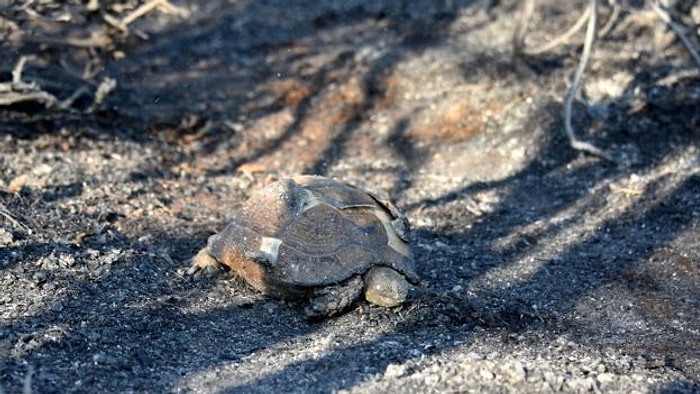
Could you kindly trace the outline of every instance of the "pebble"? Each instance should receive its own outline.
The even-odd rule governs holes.
[[[597,375],[596,380],[597,378],[598,382],[604,385],[607,384],[614,382],[615,378],[615,375],[610,373],[600,373],[602,374]]]
[[[479,370],[479,375],[483,380],[492,380],[495,378],[495,374],[489,370],[484,368]]]
[[[384,373],[384,379],[388,379],[397,378],[405,375],[406,371],[406,366],[401,364],[389,364],[386,369]]]
[[[14,240],[13,234],[9,231],[4,228],[0,228],[0,245],[4,245],[3,246],[11,244]]]
[[[517,360],[504,365],[502,369],[503,369],[502,373],[506,378],[515,382],[521,382],[526,380],[527,376],[527,372],[524,366],[521,362]]]

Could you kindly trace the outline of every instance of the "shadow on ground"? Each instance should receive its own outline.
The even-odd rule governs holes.
[[[558,122],[548,121],[539,139],[521,141],[537,147],[525,166],[498,180],[468,183],[436,197],[419,195],[405,207],[418,217],[447,225],[419,225],[414,234],[419,271],[427,281],[408,305],[393,311],[367,307],[326,322],[310,323],[300,318],[300,305],[261,299],[236,280],[193,280],[178,273],[188,257],[206,242],[205,218],[169,217],[169,224],[126,217],[95,217],[83,211],[60,212],[62,202],[81,199],[85,187],[72,183],[34,195],[0,194],[1,202],[20,218],[30,218],[44,230],[36,235],[14,228],[9,245],[0,250],[4,285],[11,286],[1,303],[20,312],[2,320],[0,372],[3,387],[20,387],[27,365],[37,368],[33,384],[41,391],[171,391],[264,392],[283,390],[323,392],[356,387],[384,377],[390,365],[435,358],[488,337],[501,337],[506,344],[517,334],[534,333],[548,340],[565,333],[583,344],[613,345],[624,352],[663,359],[662,368],[678,371],[689,379],[659,386],[659,391],[691,387],[698,370],[692,299],[697,300],[697,245],[677,245],[697,231],[700,182],[696,161],[674,167],[669,163],[697,152],[696,107],[674,101],[674,91],[659,92],[634,118],[577,118],[578,125],[601,124],[598,144],[632,152],[633,159],[622,167],[574,154],[567,149]],[[162,33],[109,70],[123,76],[123,90],[112,98],[110,114],[136,135],[153,126],[156,139],[146,139],[142,147],[162,152],[162,160],[124,175],[124,184],[150,184],[153,179],[194,181],[199,177],[230,177],[244,165],[264,159],[261,171],[280,171],[279,160],[299,159],[299,171],[335,176],[334,166],[354,156],[353,145],[364,132],[367,114],[386,105],[387,77],[402,61],[444,44],[446,31],[461,12],[469,11],[470,1],[444,10],[431,5],[355,5],[307,10],[305,5],[290,6],[289,14],[270,14],[252,1],[233,12],[222,12],[190,32],[178,27]],[[409,196],[431,156],[449,144],[439,140],[422,146],[408,132],[415,117],[398,115],[384,140],[395,158],[393,196]],[[484,191],[495,194],[499,200],[481,217],[466,208],[469,202]],[[592,313],[585,308],[625,308],[631,298],[639,301],[633,320],[611,311]],[[550,102],[530,117],[535,121],[558,118],[558,104]],[[644,301],[668,301],[681,296],[689,303],[671,304],[668,310],[652,309]],[[682,286],[670,288],[657,266],[670,266]],[[632,111],[626,98],[608,105],[617,115]],[[72,237],[88,227],[101,229],[78,244]],[[266,135],[263,120],[272,117],[278,134]],[[647,179],[642,190],[627,187],[633,177]],[[620,297],[591,303],[589,299],[613,294],[620,285]],[[198,164],[202,167],[180,176],[176,169]],[[164,190],[170,199],[182,198],[182,191]],[[355,35],[339,45],[337,33]],[[372,47],[378,39],[391,49]],[[217,160],[199,162],[201,154]],[[247,134],[246,126],[263,124]],[[292,21],[277,29],[284,17]],[[688,320],[677,323],[678,312]],[[141,232],[153,235],[143,242]],[[183,222],[197,223],[182,230]]]

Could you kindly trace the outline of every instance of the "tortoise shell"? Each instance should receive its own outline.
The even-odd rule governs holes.
[[[210,237],[208,241],[207,252],[219,262],[229,267],[262,293],[284,298],[292,298],[308,295],[311,289],[341,282],[355,275],[364,273],[374,266],[387,266],[402,274],[412,283],[418,281],[406,234],[408,228],[406,219],[391,203],[345,183],[318,176],[301,176],[276,182],[262,189],[246,202],[223,231]]]

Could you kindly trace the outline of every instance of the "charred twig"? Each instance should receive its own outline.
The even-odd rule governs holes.
[[[22,41],[30,43],[59,45],[80,48],[89,48],[112,49],[115,44],[114,36],[113,38],[107,30],[103,28],[92,32],[85,37],[73,37],[69,36],[57,37],[39,34],[21,37]],[[128,25],[155,9],[159,9],[166,13],[186,17],[190,14],[187,9],[173,5],[167,0],[150,0],[143,4],[127,15],[121,18],[115,17],[105,13],[101,16],[105,23],[123,33],[129,33]],[[35,19],[42,17],[25,5],[23,9],[26,13]],[[143,38],[147,38],[144,33],[136,32],[135,34]],[[88,4],[87,8],[94,7],[94,4]]]
[[[4,217],[6,220],[16,227],[25,230],[23,231],[31,232],[31,230],[25,225],[17,220],[1,202],[0,204],[0,216]]]
[[[535,0],[525,0],[523,3],[523,9],[514,33],[512,43],[514,57],[518,58],[523,55],[524,41],[528,26],[535,8],[536,3]]]
[[[25,65],[28,60],[30,60],[30,57],[26,56],[25,56],[20,57],[20,58],[15,66],[12,71],[12,83],[15,84],[21,84],[22,82],[22,75],[24,68]]]
[[[670,86],[675,84],[684,79],[695,78],[700,77],[700,69],[696,68],[681,70],[672,73],[657,81],[655,85],[662,86]]]
[[[24,82],[22,78],[23,71],[26,63],[33,58],[29,56],[21,56],[12,71],[12,82],[0,83],[0,106],[6,105],[10,105],[21,102],[32,101],[38,102],[43,104],[48,108],[57,108],[63,110],[67,110],[71,108],[77,99],[89,93],[89,88],[86,86],[82,86],[77,89],[66,99],[60,100],[52,94],[43,90],[40,85],[35,82]],[[93,103],[85,112],[90,113],[94,111],[104,100],[109,93],[116,87],[116,81],[110,78],[107,78],[98,85]]]
[[[104,101],[107,96],[116,88],[117,84],[116,80],[111,78],[105,78],[98,86],[95,93],[95,97],[91,106],[84,112],[89,114],[95,111]]]
[[[0,83],[0,106],[5,105],[9,105],[21,102],[30,101],[34,101],[42,103],[48,107],[54,106],[58,101],[55,96],[42,90],[37,84],[32,82],[27,83],[22,80],[22,74],[26,63],[33,57],[25,56],[21,56],[12,71],[12,81],[8,83]]]
[[[610,13],[607,21],[599,31],[598,30],[597,37],[600,38],[605,37],[611,31],[618,19],[620,14],[621,8],[616,0],[612,0],[609,2],[612,7],[611,15]]]
[[[521,53],[531,56],[537,55],[550,50],[567,41],[583,27],[590,18],[591,8],[588,7],[573,26],[547,43],[537,47],[529,49],[523,49]]]
[[[81,86],[81,87],[77,89],[67,98],[58,102],[57,107],[62,110],[67,110],[71,108],[76,100],[84,95],[89,93],[89,89],[85,86]]]
[[[129,32],[128,25],[157,8],[159,8],[164,12],[170,14],[174,14],[186,17],[190,14],[186,9],[172,5],[168,0],[151,0],[143,4],[121,19],[117,19],[106,14],[102,17],[107,23],[124,33]]]
[[[585,39],[581,58],[572,83],[566,95],[563,115],[564,119],[565,130],[571,147],[576,150],[586,152],[605,159],[609,161],[614,161],[611,155],[588,142],[580,140],[576,136],[574,132],[571,119],[573,102],[580,85],[583,74],[589,59],[591,50],[595,36],[595,31],[597,8],[597,0],[590,0],[588,10],[588,21]]]
[[[700,55],[688,38],[686,37],[685,32],[686,29],[681,25],[673,20],[669,14],[660,6],[656,0],[649,0],[648,2],[651,8],[661,20],[665,22],[676,35],[694,60],[698,67],[700,67]]]
[[[129,32],[128,28],[137,20],[155,10],[168,14],[186,17],[190,15],[187,9],[171,4],[169,0],[145,0],[135,9],[128,11],[123,7],[113,7],[114,13],[101,12],[100,2],[96,0],[88,0],[83,8],[91,12],[99,12],[102,17],[100,25],[86,29],[80,26],[67,26],[71,31],[64,31],[60,34],[54,34],[75,18],[69,11],[47,16],[43,15],[46,10],[42,3],[34,1],[26,1],[12,8],[13,12],[21,14],[40,27],[38,31],[30,33],[13,35],[10,39],[19,43],[29,43],[59,47],[78,48],[88,54],[89,58],[84,67],[72,67],[65,51],[59,54],[58,62],[68,74],[80,79],[81,85],[59,95],[68,97],[64,99],[57,97],[56,89],[47,90],[46,86],[58,86],[54,81],[41,81],[37,78],[23,79],[22,74],[27,64],[34,57],[21,57],[12,71],[11,81],[0,81],[0,107],[23,102],[35,102],[50,108],[61,110],[73,110],[76,102],[80,98],[90,94],[95,84],[93,101],[84,112],[89,114],[96,110],[116,87],[116,80],[109,78],[104,78],[98,86],[95,81],[101,68],[100,54],[113,52],[115,56],[120,52],[114,52],[121,38],[120,34],[131,33],[145,38],[145,34],[135,31]],[[61,83],[59,91],[65,91],[66,85]]]
[[[513,37],[513,44],[514,52],[518,55],[534,56],[548,51],[566,42],[580,30],[581,30],[589,19],[590,7],[587,7],[583,14],[579,18],[570,28],[545,44],[532,48],[525,48],[524,39],[530,20],[535,8],[535,0],[525,0],[520,19]],[[615,1],[611,1],[612,10],[605,25],[600,30],[596,36],[600,37],[607,35],[612,28],[619,17],[621,7]]]
[[[610,161],[614,161],[611,155],[588,142],[580,140],[575,134],[572,124],[572,111],[573,103],[580,86],[583,74],[589,59],[594,40],[597,15],[597,0],[590,0],[589,5],[573,26],[546,44],[526,50],[524,43],[524,37],[528,23],[535,6],[535,0],[526,0],[522,10],[523,15],[514,35],[513,44],[515,56],[523,55],[532,56],[548,51],[567,41],[587,23],[586,34],[581,58],[572,83],[566,94],[563,112],[564,128],[571,147],[576,150],[586,152]],[[617,18],[613,13],[611,18]]]
[[[189,16],[189,11],[181,7],[176,6],[172,5],[169,1],[165,0],[151,0],[144,4],[139,7],[123,19],[122,20],[123,25],[127,25],[156,8],[161,8],[162,11],[168,14],[172,14],[177,15],[184,17]]]

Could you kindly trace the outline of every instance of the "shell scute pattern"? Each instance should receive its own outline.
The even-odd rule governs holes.
[[[348,306],[362,292],[356,286],[366,286],[364,295],[368,301],[384,306],[397,306],[406,298],[409,286],[407,280],[414,284],[419,282],[406,234],[408,230],[407,221],[394,205],[371,194],[341,182],[321,177],[303,176],[276,182],[254,194],[241,208],[230,223],[219,233],[211,236],[206,247],[200,251],[193,261],[193,268],[212,265],[212,261],[227,266],[263,293],[282,298],[313,296],[310,315],[331,315]]]

